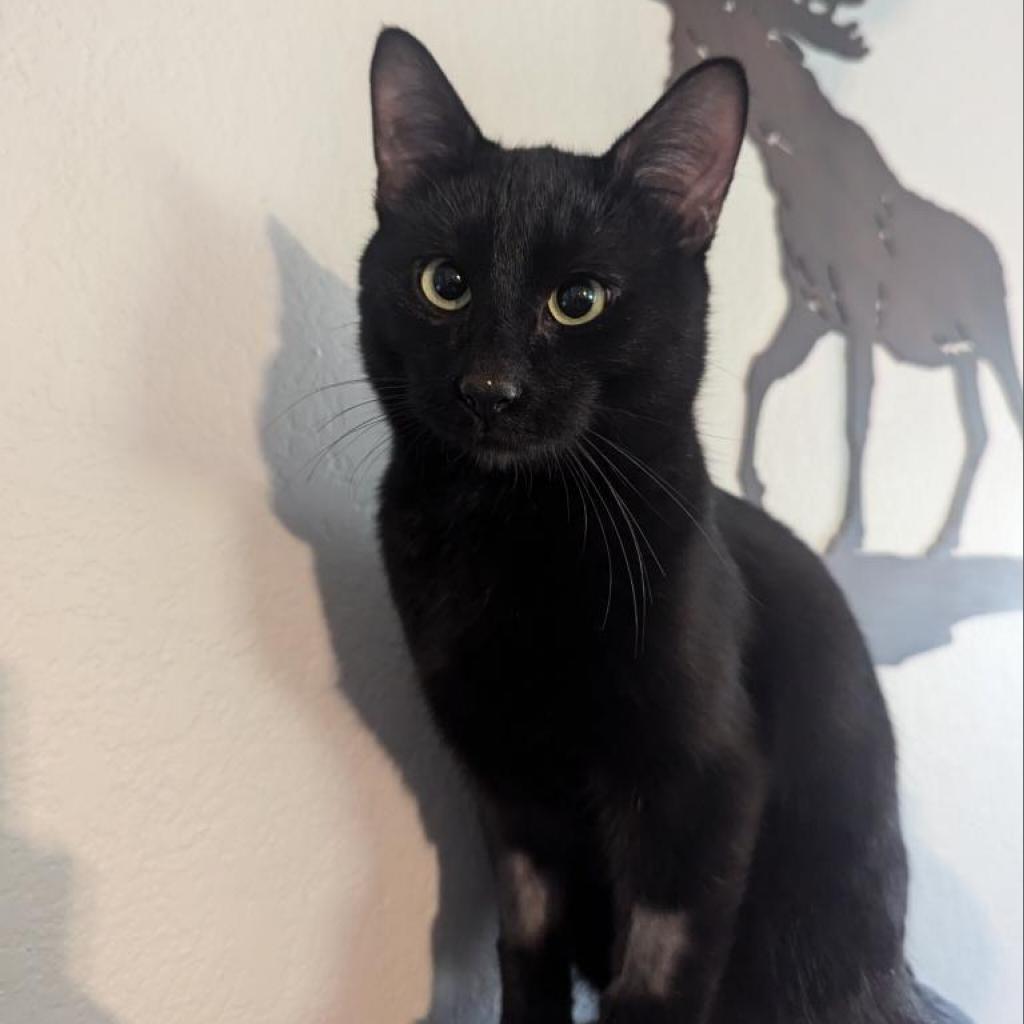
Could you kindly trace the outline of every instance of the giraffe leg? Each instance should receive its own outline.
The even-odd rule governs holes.
[[[988,435],[983,413],[978,383],[978,364],[974,358],[957,359],[952,365],[956,383],[958,404],[965,435],[965,453],[945,521],[937,537],[929,549],[928,554],[947,554],[959,545],[962,524],[972,485],[988,440]]]
[[[739,481],[743,495],[754,504],[761,505],[764,489],[755,467],[755,454],[757,435],[763,403],[768,389],[777,381],[790,374],[802,364],[825,329],[825,323],[802,303],[792,302],[769,345],[753,358],[746,379],[746,404],[738,473]]]

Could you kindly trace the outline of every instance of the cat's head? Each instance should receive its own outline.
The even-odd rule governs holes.
[[[538,459],[571,447],[604,418],[672,411],[678,418],[693,402],[703,365],[707,287],[705,257],[734,169],[745,127],[747,91],[741,66],[730,60],[708,61],[677,81],[654,107],[601,156],[580,156],[550,148],[506,149],[484,138],[449,82],[423,45],[403,31],[388,28],[379,37],[371,73],[379,228],[365,252],[360,276],[363,360],[397,429],[414,426],[493,469]]]

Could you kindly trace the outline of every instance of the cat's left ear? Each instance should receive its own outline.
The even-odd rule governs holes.
[[[743,66],[733,59],[718,58],[704,62],[687,72],[664,95],[608,152],[616,173],[627,176],[638,186],[648,190],[680,220],[686,245],[701,248],[711,240],[732,178],[746,126],[748,91]]]
[[[378,171],[378,197],[385,205],[398,199],[407,188],[425,175],[456,166],[468,157],[483,137],[452,86],[427,49],[411,34],[396,28],[386,28],[378,38],[371,65],[371,90],[375,155]]]

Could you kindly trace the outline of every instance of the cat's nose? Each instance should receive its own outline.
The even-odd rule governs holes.
[[[506,410],[520,397],[521,388],[514,380],[504,377],[470,374],[459,380],[458,389],[461,401],[475,414],[487,423]]]

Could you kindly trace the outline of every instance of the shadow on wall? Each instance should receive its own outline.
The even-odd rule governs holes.
[[[371,515],[376,489],[376,476],[386,456],[388,432],[362,376],[356,345],[356,308],[353,290],[320,264],[276,221],[268,227],[280,282],[280,346],[265,375],[261,437],[272,486],[274,514],[313,552],[321,601],[340,670],[339,689],[394,762],[417,804],[426,835],[437,851],[440,876],[438,904],[432,938],[434,979],[429,1024],[478,1024],[496,1015],[497,972],[494,945],[496,934],[490,876],[471,799],[435,732],[415,682],[379,564]],[[344,963],[343,1005],[335,1007],[338,1021],[361,1019],[359,985],[374,977],[381,950],[363,942],[354,955],[366,961]],[[390,896],[386,890],[368,895],[364,904],[368,915]]]
[[[282,915],[282,930],[253,937],[263,956],[273,956],[283,940],[304,965],[291,992],[310,1006],[303,1024],[410,1023],[426,970],[419,956],[425,936],[409,936],[408,922],[432,897],[421,890],[430,873],[418,829],[411,829],[390,780],[382,777],[347,709],[352,708],[398,767],[408,790],[418,799],[424,829],[442,856],[440,906],[435,933],[434,1024],[482,1024],[488,1014],[475,1011],[494,995],[493,931],[487,871],[469,802],[420,705],[378,562],[370,519],[341,482],[340,466],[327,459],[307,478],[320,435],[314,426],[339,410],[343,391],[327,390],[279,415],[322,383],[354,375],[354,299],[350,289],[320,266],[281,228],[254,223],[249,210],[213,198],[171,157],[161,151],[146,153],[154,179],[155,214],[164,230],[153,232],[160,264],[158,301],[145,304],[138,325],[143,372],[126,392],[141,464],[199,494],[225,517],[224,551],[239,558],[231,575],[240,643],[266,664],[252,686],[279,688],[314,755],[322,751],[325,792],[295,793],[298,817],[315,814],[318,827],[344,807],[346,848],[311,851],[300,836],[294,849],[329,866],[304,897],[316,900],[315,925],[289,929],[295,875],[271,876],[253,896],[262,913]],[[236,730],[236,710],[222,703],[216,677],[193,682],[196,693],[207,692],[217,728]],[[275,733],[247,731],[243,746],[265,766],[276,764]],[[280,284],[280,301],[263,293],[269,264]],[[273,357],[265,363],[262,327],[269,313]],[[328,625],[336,657],[324,656],[321,623]],[[249,811],[261,808],[258,789],[245,789]],[[260,451],[251,451],[257,411],[258,403]],[[340,670],[339,686],[323,685],[336,664]],[[323,434],[329,438],[347,428],[337,419]],[[282,535],[281,524],[303,544]],[[311,585],[311,561],[320,588]]]
[[[92,1001],[70,977],[67,960],[74,875],[72,860],[56,851],[39,848],[17,834],[8,822],[9,808],[5,793],[4,728],[5,682],[0,675],[0,1002],[4,1021],[37,1021],[49,1024],[117,1024],[117,1019]]]
[[[818,340],[835,331],[845,342],[848,479],[843,519],[830,548],[832,569],[850,597],[880,663],[892,664],[950,641],[952,625],[968,617],[1021,607],[1022,569],[1020,559],[952,557],[987,436],[978,383],[979,362],[990,365],[1018,429],[1022,423],[1022,394],[1010,335],[1002,267],[992,242],[969,222],[911,192],[900,183],[866,131],[834,108],[803,61],[797,38],[835,56],[860,60],[868,52],[854,25],[834,20],[843,0],[814,4],[783,0],[659,0],[671,9],[672,73],[679,73],[703,57],[728,54],[742,59],[751,81],[750,138],[761,156],[775,199],[781,263],[789,304],[775,336],[753,360],[749,370],[739,476],[744,495],[759,504],[765,489],[754,467],[761,408],[769,387],[801,365]],[[930,369],[951,369],[967,447],[943,526],[927,556],[914,558],[862,554],[864,531],[861,479],[873,383],[872,348],[884,345],[896,359]],[[884,592],[899,615],[880,616],[874,599]]]
[[[841,551],[829,555],[826,562],[847,595],[878,665],[896,665],[911,656],[951,643],[953,625],[973,616],[1021,609],[1024,599],[1024,581],[1020,559],[994,556],[907,558],[892,555]]]

